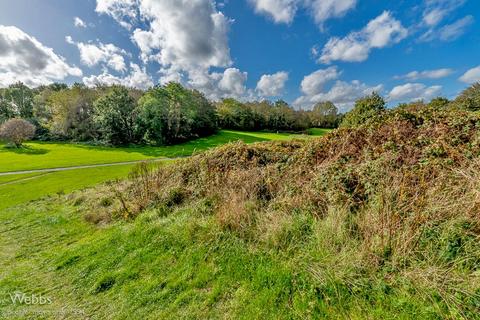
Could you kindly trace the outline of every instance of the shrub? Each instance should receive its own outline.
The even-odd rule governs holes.
[[[17,148],[21,146],[23,142],[30,139],[34,137],[35,133],[35,126],[23,119],[14,118],[16,119],[11,119],[6,122],[1,126],[0,131],[0,138],[12,144]]]
[[[466,109],[472,111],[476,111],[480,110],[480,82],[474,84],[468,88],[463,91],[457,98],[454,103],[461,108]]]
[[[341,124],[341,127],[357,127],[365,123],[370,119],[375,117],[382,113],[385,109],[386,102],[381,96],[374,92],[370,95],[360,99],[356,101],[353,110],[352,110],[346,114]]]

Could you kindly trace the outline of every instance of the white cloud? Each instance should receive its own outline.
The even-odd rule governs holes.
[[[332,18],[337,18],[342,16],[355,7],[357,0],[249,0],[254,7],[255,12],[272,18],[275,23],[291,23],[293,20],[299,7],[302,6],[311,14],[318,25],[322,26],[325,21]]]
[[[6,26],[0,25],[0,86],[3,87],[16,82],[21,81],[30,86],[37,86],[63,80],[69,76],[74,76],[78,77],[82,75],[82,71],[77,67],[68,65],[64,58],[58,55],[50,48],[45,46],[35,38],[27,34],[18,28],[13,26]]]
[[[131,21],[136,20],[137,14],[137,6],[138,8],[137,0],[97,0],[96,13],[109,15],[113,18],[122,26],[130,30],[132,28]]]
[[[419,42],[425,42],[437,40],[444,41],[452,41],[464,34],[468,26],[472,24],[474,20],[473,16],[468,15],[449,24],[442,24],[454,11],[465,4],[466,0],[425,0],[425,9],[423,13],[422,24],[421,22],[420,27],[426,27],[427,29],[419,38]]]
[[[364,61],[368,58],[370,51],[374,48],[382,48],[392,44],[398,43],[408,35],[408,31],[402,26],[401,22],[395,19],[389,11],[384,11],[381,15],[371,21],[360,31],[352,32],[344,38],[339,38],[335,37],[330,39],[324,47],[319,61],[323,63],[330,63],[337,60],[353,62],[359,62]]]
[[[125,77],[119,77],[112,75],[105,71],[99,75],[93,75],[89,77],[84,77],[83,80],[84,84],[90,87],[94,87],[98,85],[122,85],[135,88],[142,89],[147,89],[153,86],[153,81],[144,68],[143,69],[136,64],[132,63],[130,65],[130,73]]]
[[[90,67],[96,66],[100,64],[107,67],[119,72],[124,72],[126,69],[126,65],[125,60],[123,56],[127,54],[125,51],[116,46],[112,44],[106,44],[100,43],[96,44],[90,43],[74,42],[71,36],[67,36],[65,39],[67,43],[75,45],[78,47],[80,54],[81,62],[86,65]]]
[[[419,71],[413,71],[405,75],[393,77],[396,79],[419,80],[420,79],[438,79],[446,77],[450,75],[454,72],[452,69],[444,68],[440,69],[431,70]]]
[[[466,0],[425,0],[425,9],[423,13],[423,17],[422,21],[426,26],[430,27],[434,27],[441,23],[450,13],[464,4]]]
[[[132,30],[131,40],[140,48],[140,58],[144,63],[155,62],[159,64],[160,83],[165,83],[169,81],[185,81],[187,85],[203,91],[211,98],[224,97],[228,92],[235,96],[248,93],[245,87],[246,74],[234,68],[229,68],[232,64],[228,42],[228,32],[232,21],[217,10],[213,0],[97,0],[97,12],[107,14],[111,16],[120,23]],[[223,72],[211,72],[212,67],[219,68],[228,68]]]
[[[338,78],[340,74],[336,67],[334,66],[325,69],[317,70],[309,75],[305,76],[301,83],[301,90],[305,95],[312,96],[322,91],[325,84],[329,82]]]
[[[465,17],[458,20],[451,24],[446,25],[441,28],[438,33],[438,38],[443,41],[450,41],[454,40],[458,38],[465,33],[467,27],[471,25],[474,21],[474,20],[473,16],[469,15]]]
[[[247,89],[245,84],[248,76],[246,72],[242,72],[235,68],[228,68],[222,73],[217,72],[209,73],[205,71],[196,70],[189,73],[188,85],[203,92],[210,100],[219,100],[223,98],[232,97],[239,99],[243,99],[250,93]]]
[[[443,86],[433,86],[427,87],[426,85],[419,83],[409,83],[394,87],[390,92],[388,96],[388,101],[408,102],[422,100],[430,100],[433,98],[438,96],[441,92]]]
[[[230,21],[221,12],[217,12],[211,0],[202,0],[190,1],[184,0],[170,1],[140,0],[140,15],[148,21],[150,26],[149,30],[136,29],[133,35],[134,40],[141,50],[144,58],[157,61],[163,66],[186,71],[199,68],[220,67],[228,67],[231,63],[227,34],[229,29]]]
[[[249,0],[254,7],[255,12],[259,14],[265,15],[271,17],[275,23],[291,23],[293,20],[297,10],[298,0]]]
[[[268,75],[262,75],[260,79],[257,84],[256,90],[262,95],[266,97],[276,97],[282,95],[285,85],[285,84],[288,79],[288,73],[284,71],[281,71],[274,74]]]
[[[232,93],[233,95],[240,96],[244,94],[246,89],[245,83],[247,79],[247,72],[242,72],[238,69],[234,68],[229,68],[225,70],[223,75],[218,84],[219,88],[224,91]]]
[[[470,69],[462,75],[459,79],[461,81],[468,84],[472,84],[478,82],[480,82],[480,66],[477,66],[477,67]]]
[[[336,18],[344,16],[349,10],[353,9],[356,5],[357,0],[305,0],[305,4],[307,8],[313,16],[316,23],[322,26],[325,21],[331,18]]]
[[[86,28],[87,26],[85,22],[80,18],[79,17],[75,17],[74,19],[74,23],[75,27],[82,28]]]
[[[349,111],[353,106],[356,100],[373,92],[380,92],[384,89],[382,85],[373,86],[369,86],[357,80],[348,82],[337,80],[329,89],[325,89],[325,86],[330,82],[338,78],[341,73],[335,67],[331,67],[324,70],[319,70],[309,75],[305,76],[301,84],[301,90],[305,94],[295,100],[293,104],[296,108],[311,109],[316,103],[326,101],[331,101],[338,107],[341,112]]]

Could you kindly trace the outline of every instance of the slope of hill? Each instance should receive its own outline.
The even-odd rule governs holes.
[[[43,292],[55,296],[51,309],[64,304],[102,318],[136,316],[155,318],[175,317],[242,318],[399,318],[426,319],[479,317],[480,308],[480,116],[475,113],[410,106],[390,111],[358,128],[337,130],[324,137],[305,141],[288,141],[253,144],[233,143],[155,170],[146,165],[138,167],[130,180],[71,195],[61,206],[48,201],[4,214],[8,222],[0,231],[11,249],[2,251],[4,277],[0,282],[3,293],[18,287]],[[19,306],[6,306],[13,313]]]

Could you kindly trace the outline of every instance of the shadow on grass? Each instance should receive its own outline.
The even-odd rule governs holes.
[[[7,153],[11,152],[12,153],[30,155],[42,155],[47,153],[51,151],[44,149],[38,148],[34,148],[29,146],[25,146],[17,147],[11,146],[5,145],[7,146],[0,147],[0,153]]]
[[[251,143],[271,140],[270,139],[257,137],[252,135],[247,132],[240,132],[220,131],[219,133],[206,137],[204,137],[178,144],[165,146],[142,146],[134,145],[126,147],[111,147],[82,144],[75,145],[76,147],[100,151],[119,151],[139,153],[151,157],[173,157],[188,156],[196,152],[204,151],[227,143],[241,140],[246,143]]]

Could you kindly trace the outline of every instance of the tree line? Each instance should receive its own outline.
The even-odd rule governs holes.
[[[100,86],[89,88],[82,84],[67,85],[58,83],[31,89],[22,83],[17,83],[5,88],[0,88],[0,125],[5,124],[11,119],[28,121],[34,128],[34,135],[30,134],[32,128],[26,124],[20,127],[29,132],[28,137],[41,140],[86,141],[116,145],[139,144],[169,145],[212,134],[221,129],[281,131],[302,131],[312,127],[334,128],[338,126],[342,116],[334,104],[330,102],[317,103],[310,111],[296,110],[283,101],[267,101],[243,102],[230,98],[217,102],[210,101],[199,91],[186,88],[178,83],[172,82],[162,86],[158,85],[146,91],[120,86]],[[17,120],[15,125],[10,124],[2,130],[4,139],[15,128],[20,128]]]
[[[330,128],[359,126],[375,116],[383,113],[386,109],[386,100],[375,92],[357,100],[353,109],[345,114],[339,114],[337,107],[329,101],[317,103],[309,110],[296,110],[282,100],[274,102],[268,101],[243,102],[230,98],[217,102],[210,101],[199,91],[186,88],[178,83],[172,82],[162,86],[156,86],[146,91],[120,86],[101,86],[90,88],[80,84],[69,85],[56,83],[31,89],[20,82],[0,90],[0,137],[18,146],[25,139],[77,141],[88,141],[115,145],[138,144],[169,145],[212,134],[221,129],[230,129],[252,131],[303,131],[312,127]],[[439,97],[431,100],[428,105],[438,108],[455,108],[473,111],[480,111],[480,83],[476,83],[463,91],[454,101]],[[427,104],[421,101],[415,103],[421,106]]]

